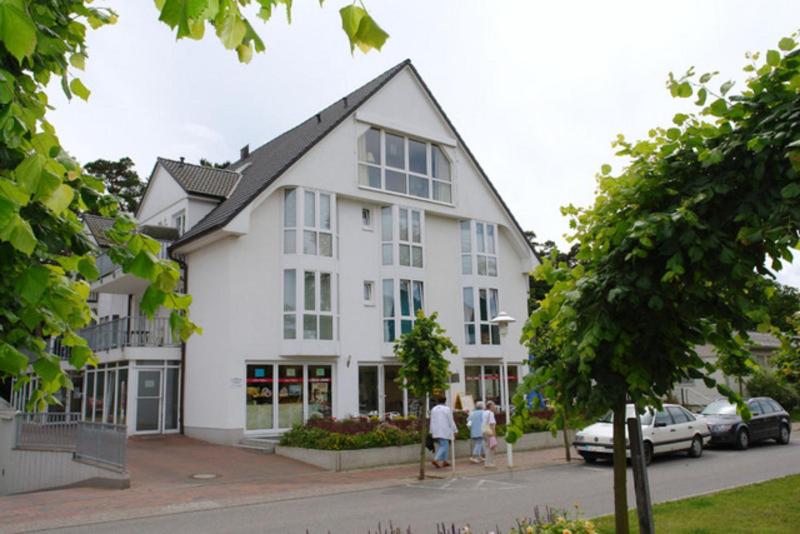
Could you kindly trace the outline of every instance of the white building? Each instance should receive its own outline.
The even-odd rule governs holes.
[[[257,150],[242,149],[241,158],[223,171],[159,158],[137,214],[143,231],[169,242],[169,225],[181,235],[169,247],[170,255],[184,264],[187,290],[193,297],[191,318],[205,330],[182,347],[171,338],[165,319],[141,320],[137,311],[143,283],[108,266],[92,289],[99,293],[98,315],[117,325],[94,342],[105,365],[82,380],[84,416],[127,424],[131,433],[180,431],[213,442],[234,443],[246,436],[276,434],[311,416],[385,415],[413,413],[417,406],[394,381],[398,368],[391,342],[412,326],[415,309],[434,312],[460,351],[451,358],[451,397],[459,391],[503,404],[518,382],[527,351],[518,342],[527,311],[528,274],[538,263],[524,233],[411,63],[406,60]],[[490,320],[502,310],[518,320],[503,334]]]

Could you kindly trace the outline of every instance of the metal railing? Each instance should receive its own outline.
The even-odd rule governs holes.
[[[102,423],[81,422],[78,426],[75,448],[75,458],[80,460],[98,462],[116,468],[125,470],[127,460],[127,432],[125,426]]]
[[[21,448],[62,450],[74,448],[78,427],[81,417],[81,413],[21,413],[17,415],[16,438],[16,447]]]
[[[138,317],[125,317],[91,326],[81,330],[77,333],[86,340],[93,351],[101,351],[124,347],[174,347],[180,345],[179,339],[174,337],[167,317],[157,317],[152,319],[142,316]],[[53,343],[52,351],[63,359],[69,359],[69,348],[61,345],[60,340],[56,339]]]

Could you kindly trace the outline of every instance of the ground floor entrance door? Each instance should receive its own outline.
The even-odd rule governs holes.
[[[137,369],[136,433],[156,433],[173,432],[179,429],[178,413],[180,380],[180,370],[176,367],[167,367],[163,368],[147,368]]]

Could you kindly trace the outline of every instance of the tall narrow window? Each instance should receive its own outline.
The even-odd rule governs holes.
[[[284,271],[284,302],[283,309],[284,313],[283,318],[283,339],[296,339],[296,271],[292,269]]]
[[[472,275],[472,258],[471,235],[470,221],[460,221],[460,228],[461,244],[462,274]]]
[[[179,236],[185,234],[186,218],[186,214],[185,210],[181,210],[172,217],[173,221],[173,227],[177,229]]]
[[[358,172],[360,185],[415,197],[443,202],[452,203],[451,164],[440,145],[373,128],[371,128],[359,137],[358,144],[359,167]]]
[[[383,282],[383,318],[384,342],[393,342],[395,339],[395,322],[394,318],[395,314],[394,295],[394,280],[390,279],[385,279]]]
[[[490,322],[498,313],[499,306],[498,289],[484,288],[475,289],[471,287],[464,287],[463,292],[463,297],[465,332],[465,341],[469,346],[478,342],[483,345],[500,345],[499,326]],[[477,314],[475,307],[475,300],[477,296]]]
[[[284,193],[284,253],[291,254],[296,253],[296,231],[297,209],[297,193],[296,189],[287,189]]]
[[[381,227],[382,243],[382,265],[393,265],[393,224],[392,207],[383,207],[381,210]]]

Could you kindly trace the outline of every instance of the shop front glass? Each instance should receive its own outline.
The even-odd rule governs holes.
[[[359,414],[367,416],[379,416],[379,406],[378,397],[379,393],[378,374],[378,366],[368,366],[359,366],[358,372],[359,378]]]
[[[273,364],[265,365],[247,365],[246,404],[246,430],[268,430],[273,428],[273,397],[274,391]]]
[[[331,366],[327,365],[308,365],[308,417],[332,417],[332,373]]]
[[[278,365],[279,376],[278,381],[278,428],[290,428],[295,425],[303,422],[303,365]]]
[[[396,381],[399,374],[400,366],[386,365],[384,368],[384,412],[386,417],[402,416],[404,413],[404,400],[403,389]]]

